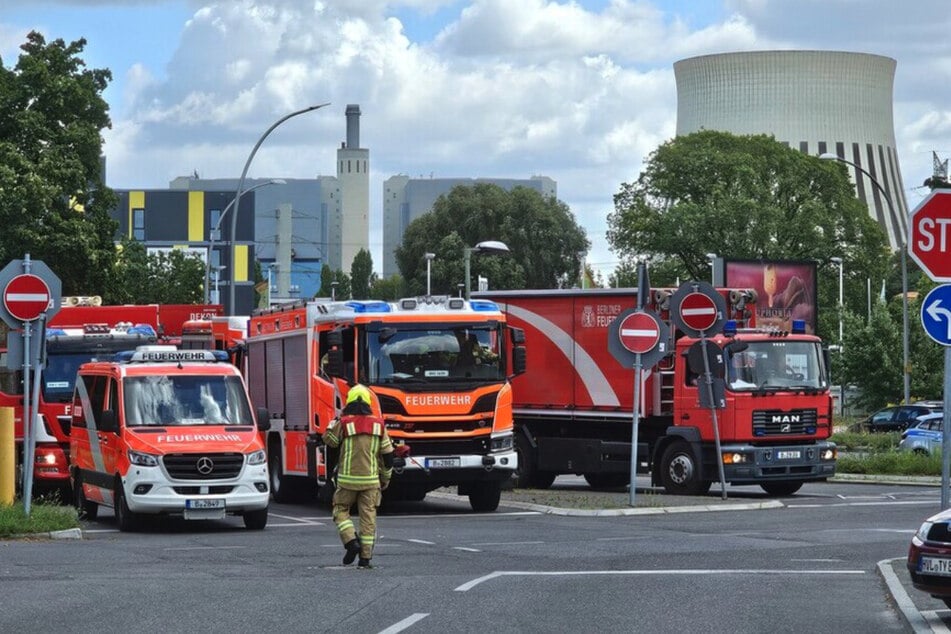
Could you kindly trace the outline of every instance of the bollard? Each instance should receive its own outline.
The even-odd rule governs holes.
[[[14,436],[14,409],[10,407],[0,407],[0,505],[9,506],[13,504],[15,491],[15,472],[16,454]]]

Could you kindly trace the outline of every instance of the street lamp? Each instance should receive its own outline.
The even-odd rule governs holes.
[[[715,286],[716,284],[715,265],[717,257],[718,257],[716,253],[705,253],[706,257],[710,263],[711,273],[711,284]]]
[[[238,212],[244,183],[250,164],[260,146],[270,133],[282,123],[293,117],[313,111],[330,104],[326,103],[314,105],[288,114],[278,120],[267,129],[256,142],[246,161],[238,184],[234,201],[234,211],[231,218],[231,255],[232,281],[229,291],[229,308],[233,315],[235,308],[235,290],[236,286],[235,279],[237,275],[237,262],[235,244]]]
[[[843,273],[844,267],[842,258],[838,257],[833,257],[829,260],[839,268],[839,295],[838,299],[839,317],[839,345],[841,346],[843,342],[843,313],[844,309],[843,294]]]
[[[214,290],[212,291],[211,302],[213,304],[218,304],[220,295],[219,294],[219,283],[221,275],[221,271],[227,267],[223,265],[219,265],[214,268]]]
[[[908,289],[908,279],[906,258],[907,228],[903,228],[899,249],[901,261],[903,350],[903,403],[907,405],[910,401],[909,322]],[[897,217],[892,200],[885,189],[870,172],[851,161],[831,153],[825,153],[818,155],[821,160],[835,160],[850,165],[855,169],[863,173],[882,195],[889,207],[892,217]]]
[[[223,219],[228,212],[234,205],[234,200],[231,200],[219,216],[214,228],[210,231],[209,249],[205,262],[204,289],[205,303],[209,303],[209,279],[211,263],[211,258],[214,251],[214,244],[220,237],[220,227]],[[244,191],[242,195],[264,186],[282,184],[286,184],[286,180],[282,179],[273,179],[266,182],[260,183],[253,186]],[[217,299],[210,303],[219,303]],[[223,266],[219,268],[227,268]]]
[[[465,296],[466,301],[470,298],[470,290],[471,286],[470,277],[470,262],[472,253],[507,253],[510,251],[506,244],[500,241],[490,240],[480,242],[473,247],[466,247],[464,250],[464,262],[465,280],[464,282]]]
[[[427,297],[431,296],[431,262],[435,257],[435,253],[425,253],[423,257],[426,261],[427,273],[427,289],[426,293]]]

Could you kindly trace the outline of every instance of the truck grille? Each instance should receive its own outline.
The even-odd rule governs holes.
[[[410,446],[411,455],[415,456],[464,455],[479,455],[489,453],[490,436],[484,436],[476,439],[454,440],[430,440],[416,439],[411,436],[398,438],[394,435],[393,440],[405,440],[406,444]]]
[[[207,480],[230,479],[238,476],[244,463],[244,455],[240,453],[185,454],[184,453],[164,455],[163,462],[166,470],[171,478],[186,480]]]
[[[817,411],[813,409],[806,409],[802,410],[754,410],[752,423],[753,429],[753,435],[758,437],[815,434],[817,426]]]

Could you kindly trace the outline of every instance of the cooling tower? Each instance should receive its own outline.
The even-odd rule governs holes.
[[[907,230],[907,208],[895,144],[892,103],[895,60],[882,56],[860,53],[824,51],[759,51],[708,55],[685,59],[674,64],[678,95],[677,136],[705,129],[740,134],[771,134],[779,141],[814,156],[831,153],[860,167],[847,166],[855,182],[858,197],[867,204],[870,214],[886,230],[892,249],[900,248]]]

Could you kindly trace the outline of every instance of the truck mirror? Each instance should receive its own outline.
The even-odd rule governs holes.
[[[327,342],[328,346],[333,347],[339,347],[343,345],[343,340],[342,331],[338,329],[328,331],[327,338]]]
[[[116,414],[114,410],[107,409],[102,411],[99,423],[97,427],[99,431],[111,432],[118,433],[118,428]]]
[[[511,336],[511,340],[514,345],[520,345],[525,343],[525,339],[524,330],[519,328],[510,328]]]
[[[523,374],[526,370],[526,349],[521,346],[515,346],[512,350],[512,376]]]
[[[259,407],[256,409],[257,423],[258,431],[266,431],[270,430],[271,426],[269,411],[264,407]]]

